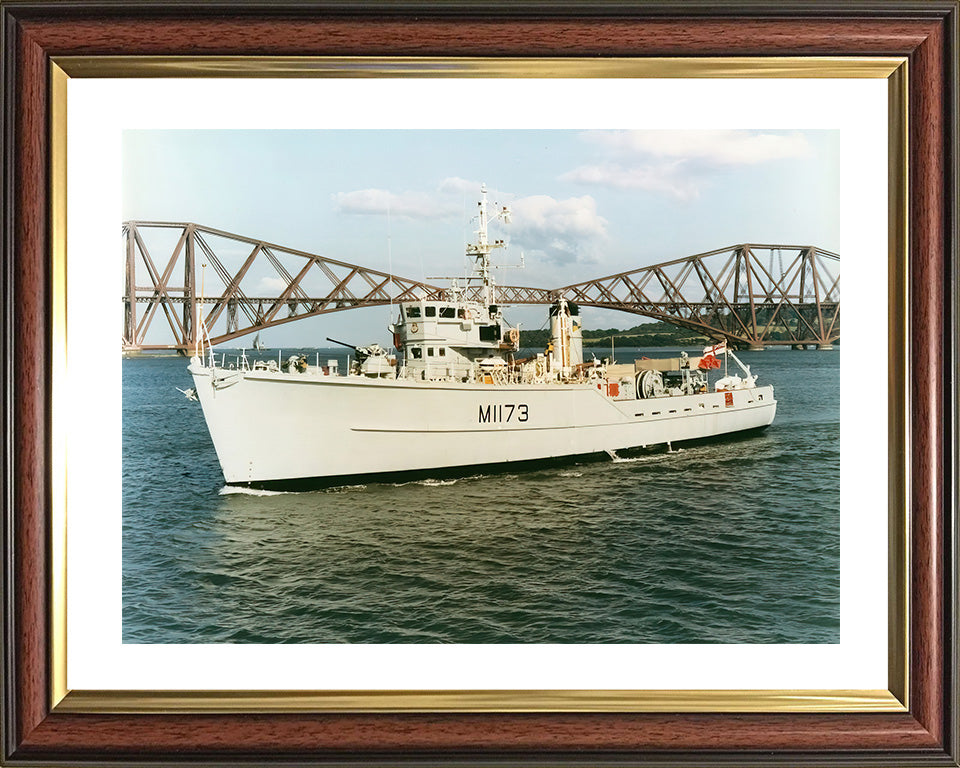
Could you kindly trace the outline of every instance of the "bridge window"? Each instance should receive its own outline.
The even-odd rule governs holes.
[[[501,331],[500,324],[495,324],[497,325],[480,326],[479,331],[480,341],[493,342],[500,340]]]
[[[419,306],[407,306],[406,309],[406,316],[409,318],[417,318],[421,317],[421,310]]]
[[[431,347],[427,347],[427,355],[432,358],[435,354],[435,348]]]
[[[436,307],[431,305],[425,307],[425,317],[436,317]]]
[[[454,319],[456,315],[454,307],[441,307],[440,310],[439,317],[445,319]]]
[[[418,347],[412,347],[411,349],[412,355],[414,359],[422,359],[422,348]]]
[[[441,347],[438,351],[439,356],[446,356],[446,349],[445,347]]]

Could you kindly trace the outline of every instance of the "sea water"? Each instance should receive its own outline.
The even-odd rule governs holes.
[[[772,349],[738,353],[759,375],[758,384],[773,384],[779,404],[776,420],[767,430],[703,443],[653,447],[587,462],[566,462],[543,469],[338,487],[306,492],[270,492],[226,486],[199,406],[178,391],[192,386],[184,357],[148,356],[123,360],[123,641],[133,643],[839,643],[839,351]],[[303,429],[324,429],[306,413],[301,422],[278,422],[263,442],[295,441]],[[676,350],[617,350],[618,361],[676,354]],[[320,350],[322,363],[339,352]]]

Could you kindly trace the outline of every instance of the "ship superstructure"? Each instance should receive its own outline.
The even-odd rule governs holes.
[[[519,348],[519,329],[509,327],[504,321],[497,297],[491,257],[493,251],[504,247],[504,240],[488,241],[489,212],[486,190],[483,186],[479,204],[477,242],[466,247],[466,255],[473,260],[475,269],[471,279],[477,282],[479,300],[466,301],[458,279],[454,278],[445,302],[429,301],[407,302],[401,305],[398,319],[389,329],[393,334],[394,346],[401,354],[401,366],[397,374],[401,378],[419,380],[484,381],[504,372],[513,355]],[[507,206],[499,206],[495,218],[509,223],[511,213]]]
[[[585,455],[715,436],[770,425],[777,409],[772,386],[756,386],[756,377],[722,344],[706,348],[702,356],[636,361],[627,365],[584,358],[579,308],[559,294],[549,309],[550,341],[544,351],[519,357],[520,329],[507,324],[498,301],[490,254],[505,245],[503,240],[488,241],[487,190],[481,189],[477,241],[465,250],[475,264],[469,294],[455,279],[443,300],[423,299],[398,304],[398,315],[392,326],[394,353],[376,344],[357,346],[349,369],[341,373],[332,360],[324,366],[300,356],[252,362],[244,355],[229,363],[211,349],[198,349],[188,367],[227,483],[279,486],[302,482],[327,484],[374,476],[463,470],[475,467]],[[719,355],[731,356],[745,375],[724,375],[710,387],[707,371],[719,367]],[[311,426],[295,432],[295,440],[276,441],[264,439],[283,423]],[[501,205],[494,217],[508,223],[510,210]]]

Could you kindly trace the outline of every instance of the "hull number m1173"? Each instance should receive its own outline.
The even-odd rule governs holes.
[[[528,421],[528,413],[529,409],[527,404],[499,404],[495,405],[479,406],[478,423],[506,423],[511,421],[524,422]]]

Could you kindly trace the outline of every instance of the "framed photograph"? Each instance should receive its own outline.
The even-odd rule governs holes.
[[[3,760],[8,763],[416,764],[958,764],[956,601],[956,3],[692,5],[330,5],[3,2],[5,483]],[[846,267],[846,340],[840,351],[840,259]],[[690,432],[669,422],[737,425]],[[625,423],[591,415],[597,401]],[[342,405],[317,411],[320,390]]]

